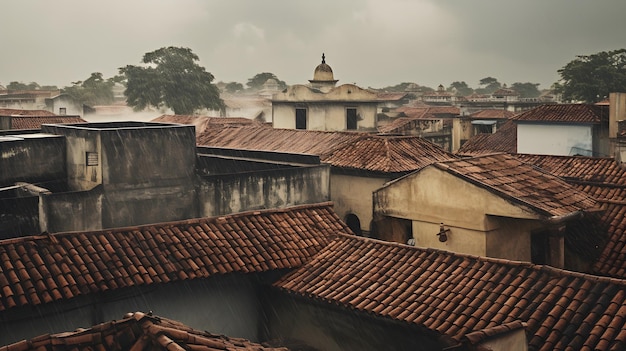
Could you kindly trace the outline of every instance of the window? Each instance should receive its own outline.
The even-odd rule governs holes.
[[[305,108],[296,108],[296,129],[307,129],[307,112]]]
[[[59,115],[66,115],[66,109],[65,107],[61,107],[60,109],[59,107]]]
[[[356,130],[357,128],[357,119],[358,121],[357,114],[357,109],[355,108],[347,108],[346,113],[346,129],[349,130]]]

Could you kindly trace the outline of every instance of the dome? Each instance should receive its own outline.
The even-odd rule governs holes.
[[[334,79],[333,72],[331,68],[328,64],[325,63],[325,56],[326,55],[322,54],[322,63],[320,64],[315,68],[313,80],[311,81],[335,81]]]

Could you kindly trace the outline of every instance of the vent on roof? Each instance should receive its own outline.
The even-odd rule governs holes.
[[[86,155],[86,165],[89,166],[97,166],[98,164],[98,153],[96,152],[87,152]]]

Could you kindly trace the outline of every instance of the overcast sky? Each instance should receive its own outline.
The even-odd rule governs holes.
[[[447,87],[454,81],[464,81],[471,87],[478,87],[479,80],[489,76],[509,85],[515,82],[541,83],[540,88],[547,88],[559,78],[557,71],[577,56],[626,48],[626,0],[383,0],[357,1],[349,0],[283,1],[237,0],[116,0],[96,1],[74,0],[20,0],[4,2],[0,15],[0,86],[16,81],[63,87],[89,77],[92,72],[101,72],[107,78],[117,74],[120,66],[140,64],[143,54],[167,46],[189,47],[200,59],[199,63],[219,81],[244,83],[257,73],[271,72],[289,84],[307,83],[323,52],[339,83],[355,83],[363,87],[377,88],[407,82],[433,87],[442,84]]]

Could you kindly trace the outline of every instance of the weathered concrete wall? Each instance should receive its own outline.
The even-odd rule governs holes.
[[[200,216],[214,216],[240,212],[250,210],[272,208],[282,208],[297,205],[324,202],[330,200],[330,186],[329,182],[330,166],[326,165],[313,166],[224,175],[219,175],[202,177],[199,182],[198,193]]]
[[[19,197],[12,195],[9,197],[0,198],[0,240],[9,238],[39,234],[39,204],[37,196]],[[2,192],[5,197],[7,192]]]
[[[65,139],[59,136],[39,134],[22,134],[13,136],[10,135],[0,136],[0,186],[4,186],[11,185],[16,182],[40,183],[52,180],[64,180],[66,176],[65,159]]]
[[[441,350],[452,344],[441,340],[437,340],[435,333],[429,332],[381,318],[375,318],[370,315],[344,309],[336,309],[329,305],[311,302],[276,292],[268,294],[268,303],[264,304],[267,320],[266,325],[266,340],[289,340],[310,346],[317,350],[334,351],[357,350],[365,351],[392,350],[402,351],[407,350]]]
[[[69,182],[71,190],[89,190],[102,183],[103,189],[102,212],[102,228],[125,226],[177,220],[198,217],[195,194],[195,131],[193,126],[175,125],[166,125],[157,123],[129,122],[113,122],[70,125],[69,126],[53,125],[42,127],[53,133],[67,136],[68,172]]]
[[[42,231],[47,231],[51,233],[68,231],[91,230],[102,229],[102,208],[103,196],[102,187],[100,186],[88,191],[53,193],[43,193],[39,195],[40,206],[39,207],[40,227]]]
[[[57,333],[90,327],[96,324],[112,320],[120,320],[125,313],[141,311],[147,313],[151,311],[156,315],[176,320],[196,329],[258,341],[259,302],[256,285],[250,276],[229,275],[202,280],[187,281],[125,289],[99,294],[93,294],[59,302],[55,302],[30,308],[17,308],[12,311],[0,313],[0,346],[48,333]]]

